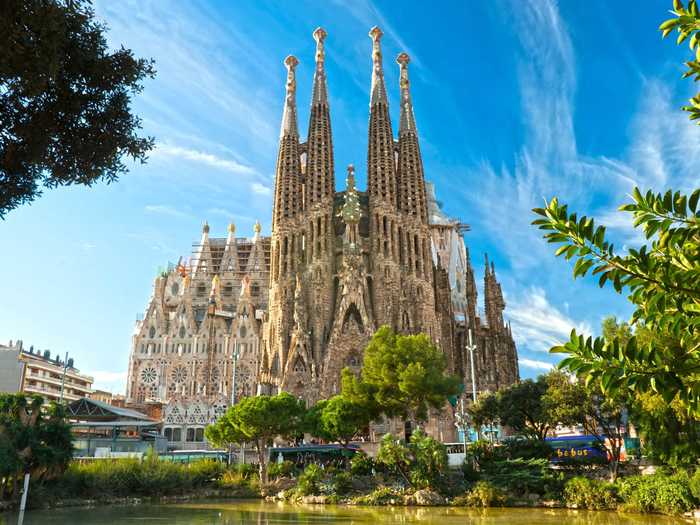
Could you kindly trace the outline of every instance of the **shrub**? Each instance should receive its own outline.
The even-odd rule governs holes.
[[[581,476],[571,478],[567,481],[564,487],[563,498],[567,507],[593,510],[614,509],[617,505],[616,488],[614,484],[591,479]]]
[[[485,507],[500,506],[504,504],[506,498],[502,490],[493,484],[487,481],[478,481],[471,490],[467,491],[465,495],[457,498],[452,502],[456,505],[478,507]]]
[[[195,486],[201,486],[207,483],[219,480],[223,475],[226,469],[225,464],[211,459],[205,459],[193,462],[188,465],[188,469],[191,483]]]
[[[247,480],[258,475],[258,465],[254,464],[246,463],[237,463],[237,464],[230,466],[229,470],[238,474],[243,478]]]
[[[409,446],[414,458],[414,463],[411,469],[411,482],[414,487],[421,488],[436,488],[444,486],[444,472],[446,472],[448,463],[446,449],[443,444],[418,429],[411,436]]]
[[[689,483],[689,487],[693,496],[694,496],[696,500],[700,501],[700,469],[697,469],[693,475],[690,479]]]
[[[297,484],[296,491],[299,495],[305,496],[312,495],[316,495],[320,493],[320,485],[324,476],[323,471],[318,465],[310,463],[299,477]]]
[[[373,459],[363,452],[358,452],[351,458],[350,465],[350,472],[355,476],[367,476],[372,474],[372,471],[375,467],[375,463]]]
[[[468,483],[474,483],[480,479],[480,475],[479,471],[475,469],[472,461],[468,457],[462,464],[462,468],[461,466],[464,481]]]
[[[491,461],[482,466],[481,477],[502,489],[513,494],[521,496],[532,493],[553,498],[558,498],[563,488],[563,474],[550,469],[548,461],[543,459],[517,459],[502,461]]]
[[[271,463],[268,468],[268,475],[269,479],[272,479],[284,477],[292,477],[296,472],[296,465],[292,462],[287,460],[280,463]]]
[[[354,498],[352,503],[359,505],[369,505],[371,506],[386,505],[403,502],[402,494],[388,487],[379,487],[372,492],[368,494]]]
[[[551,448],[545,441],[534,439],[529,439],[517,438],[504,441],[500,447],[495,447],[494,451],[494,455],[500,458],[507,459],[550,459],[552,452]]]
[[[690,486],[690,480],[686,472],[680,472],[673,475],[659,473],[648,476],[634,476],[623,479],[619,482],[620,488],[620,494],[625,503],[625,508],[640,512],[657,512],[669,514],[679,514],[694,508],[694,502]]]
[[[345,495],[351,491],[352,487],[352,479],[350,473],[346,472],[338,472],[332,477],[331,482],[331,488],[332,494],[337,495]]]

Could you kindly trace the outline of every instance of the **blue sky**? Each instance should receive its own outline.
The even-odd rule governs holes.
[[[689,50],[661,40],[656,29],[672,4],[666,0],[639,2],[631,10],[603,0],[555,2],[544,0],[440,3],[440,7],[408,2],[187,2],[98,0],[95,5],[98,16],[109,24],[109,45],[131,47],[137,56],[155,58],[158,75],[132,103],[143,120],[144,132],[157,138],[157,146],[146,165],[135,165],[116,184],[48,191],[38,202],[12,212],[0,225],[0,241],[4,247],[0,341],[20,338],[38,348],[71,353],[80,369],[96,376],[96,386],[123,392],[134,319],[145,308],[157,269],[189,252],[206,218],[214,236],[225,236],[227,222],[235,221],[239,235],[251,235],[256,218],[269,233],[274,168],[285,81],[284,57],[292,53],[300,59],[297,75],[301,133],[305,135],[314,57],[313,29],[321,24],[328,32],[326,57],[338,182],[348,162],[356,165],[360,188],[365,186],[367,121],[371,66],[369,28],[376,24],[382,28],[386,76],[395,131],[398,120],[398,68],[393,60],[401,50],[409,53],[413,97],[427,179],[433,181],[446,211],[473,226],[466,238],[481,283],[484,251],[494,258],[520,354],[522,376],[535,376],[557,360],[546,352],[574,327],[596,333],[605,315],[627,318],[631,312],[623,298],[589,280],[572,281],[570,265],[553,257],[553,250],[530,225],[532,208],[555,194],[579,211],[601,218],[620,247],[640,243],[627,217],[614,212],[636,184],[645,189],[688,189],[697,185],[700,162],[700,132],[679,109],[695,86],[679,78]]]

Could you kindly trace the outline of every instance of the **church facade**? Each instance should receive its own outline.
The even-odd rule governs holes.
[[[175,448],[200,441],[200,430],[243,396],[289,391],[311,403],[339,392],[341,369],[360,370],[365,346],[376,329],[385,324],[402,334],[425,333],[445,352],[451,372],[461,376],[470,394],[474,377],[477,391],[493,390],[518,380],[517,353],[510,329],[503,321],[505,302],[492,265],[487,261],[484,280],[485,316],[478,313],[476,280],[463,238],[464,225],[444,215],[431,184],[426,184],[410,90],[407,53],[396,58],[400,70],[398,139],[394,137],[383,70],[380,29],[371,29],[372,61],[366,192],[356,188],[354,166],[347,167],[344,191],[336,191],[330,110],[325,68],[325,31],[319,28],[313,33],[317,44],[308,135],[302,139],[298,129],[295,69],[299,61],[292,56],[286,58],[287,78],[276,171],[271,237],[263,237],[258,223],[252,238],[236,237],[233,224],[226,238],[210,238],[207,224],[189,262],[173,266],[156,278],[153,294],[143,319],[136,323],[129,366],[127,397],[138,404],[153,401],[164,403],[165,434]],[[454,439],[454,427],[439,433],[445,439]]]

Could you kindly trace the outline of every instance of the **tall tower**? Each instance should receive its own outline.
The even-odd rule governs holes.
[[[300,250],[301,240],[298,234],[298,217],[302,208],[300,147],[297,121],[295,69],[299,61],[293,56],[288,56],[284,62],[287,68],[287,80],[276,170],[275,189],[273,208],[271,250],[270,289],[269,301],[270,317],[266,336],[268,352],[263,357],[261,365],[263,372],[262,382],[268,385],[279,385],[279,377],[286,361],[292,324],[293,304],[295,285],[295,273],[300,262]]]
[[[398,213],[401,221],[398,230],[398,240],[399,262],[403,270],[402,290],[411,289],[413,296],[421,297],[419,301],[405,301],[406,305],[402,308],[400,329],[412,332],[423,331],[440,340],[445,353],[452,351],[452,332],[445,333],[438,325],[447,327],[449,323],[434,323],[438,291],[435,287],[430,245],[431,237],[428,221],[424,172],[411,96],[408,69],[410,58],[407,53],[400,53],[396,60],[400,68],[400,98],[401,102],[397,151],[397,173]]]
[[[304,283],[306,289],[300,292],[313,315],[307,329],[310,333],[313,359],[319,364],[324,356],[331,320],[333,304],[334,248],[335,235],[333,225],[333,208],[335,191],[333,146],[325,67],[325,54],[324,41],[327,35],[326,31],[319,27],[313,33],[316,44],[315,66],[306,152],[304,219],[301,227],[304,254],[303,259],[307,265]]]
[[[485,255],[484,291],[485,299],[485,314],[488,327],[494,332],[499,333],[506,332],[507,330],[504,324],[503,315],[503,311],[505,308],[505,303],[502,293],[501,286],[496,277],[494,264],[489,265],[488,255]]]
[[[368,182],[370,238],[370,252],[373,289],[383,293],[373,293],[374,316],[378,326],[388,325],[395,329],[400,327],[398,313],[394,306],[399,302],[400,284],[397,200],[396,189],[395,145],[393,135],[384,78],[380,40],[384,33],[376,26],[370,30],[369,35],[372,40],[372,73],[368,141],[367,178]]]

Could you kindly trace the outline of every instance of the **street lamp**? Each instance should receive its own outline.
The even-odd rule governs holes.
[[[476,382],[475,378],[474,355],[474,350],[476,349],[476,345],[473,342],[472,337],[472,333],[471,329],[468,329],[468,343],[466,349],[469,351],[470,357],[471,377],[473,402],[476,402],[477,394]]]
[[[64,363],[62,377],[61,382],[60,395],[60,399],[59,404],[63,403],[64,392],[65,386],[65,381],[68,365],[68,352],[66,352],[66,355]]]

